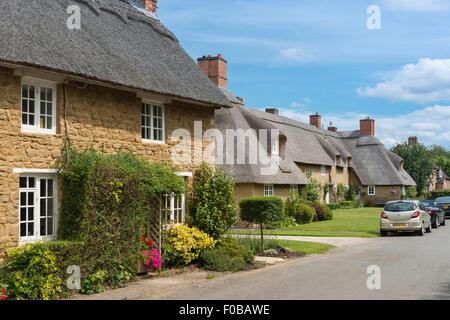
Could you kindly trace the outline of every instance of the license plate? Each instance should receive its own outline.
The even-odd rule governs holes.
[[[448,209],[448,206],[444,206],[444,209]]]
[[[404,224],[393,224],[393,227],[405,227],[408,225]]]

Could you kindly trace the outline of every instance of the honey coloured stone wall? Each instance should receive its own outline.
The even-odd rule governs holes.
[[[178,141],[171,141],[171,133],[175,130],[181,128],[188,130],[194,139],[194,121],[201,121],[203,134],[206,130],[214,127],[214,109],[191,104],[174,102],[164,105],[166,143],[146,143],[141,140],[141,102],[136,93],[101,86],[66,83],[66,118],[64,122],[64,88],[62,84],[57,85],[57,123],[56,134],[23,133],[21,129],[21,77],[14,76],[12,69],[0,68],[0,244],[12,247],[18,246],[19,234],[18,214],[19,198],[19,174],[13,172],[13,168],[48,169],[55,168],[58,158],[62,155],[66,125],[68,136],[75,147],[93,147],[107,153],[115,153],[119,151],[130,151],[147,160],[164,164],[179,172],[194,172],[200,163],[194,163],[193,154],[204,151],[206,147],[211,146],[212,141],[203,141],[202,146],[195,148],[191,142],[191,163],[179,164],[174,163],[171,158],[171,148],[177,145]],[[214,165],[214,157],[210,154],[204,161]],[[0,260],[3,253],[0,248]]]

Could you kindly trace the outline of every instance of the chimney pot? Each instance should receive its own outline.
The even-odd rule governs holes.
[[[268,113],[275,114],[273,115],[278,115],[279,111],[278,109],[274,108],[267,108],[264,110]]]
[[[157,4],[158,0],[139,0],[145,8],[147,10],[151,13],[157,15]],[[121,0],[123,1],[125,0]]]
[[[328,130],[333,132],[337,132],[338,128],[334,126],[333,127],[333,123],[331,121],[328,128]]]
[[[203,57],[197,59],[198,65],[202,70],[210,79],[215,85],[220,87],[227,88],[227,61],[224,59],[222,54],[219,54],[216,58],[211,55],[206,56],[208,57],[203,56]]]
[[[315,114],[316,115],[310,115],[310,125],[314,126],[320,129],[321,129],[321,117],[317,111]]]

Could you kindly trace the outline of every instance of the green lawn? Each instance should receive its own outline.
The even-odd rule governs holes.
[[[265,230],[263,234],[268,235],[304,236],[338,237],[379,237],[379,225],[381,208],[358,208],[356,209],[338,209],[333,211],[334,219],[330,221],[324,221],[311,223],[309,224],[273,230]],[[259,230],[240,229],[242,230],[232,230],[231,233],[236,234],[259,234]]]
[[[273,239],[265,239],[265,249],[270,249],[279,246],[284,248],[288,248],[292,250],[306,255],[316,253],[318,254],[327,252],[331,249],[336,248],[332,245],[328,244],[318,243],[299,241],[283,240]],[[237,242],[253,252],[254,254],[258,254],[261,250],[261,242],[260,238],[236,238]]]

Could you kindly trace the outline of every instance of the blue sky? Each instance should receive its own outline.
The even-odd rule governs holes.
[[[187,1],[173,0],[159,0],[159,19],[176,35],[187,52],[195,59],[204,55],[222,53],[228,61],[229,82],[228,87],[235,95],[243,97],[247,105],[254,108],[277,107],[283,115],[307,122],[309,114],[319,112],[326,127],[330,121],[341,130],[359,129],[359,119],[370,116],[376,119],[377,136],[389,147],[396,143],[404,141],[411,135],[417,135],[420,141],[428,145],[437,144],[450,148],[450,12],[450,0],[304,0],[257,0],[253,1],[231,0],[224,1],[204,0]],[[366,11],[370,5],[378,5],[381,13],[381,30],[369,30],[365,24],[370,15]]]

